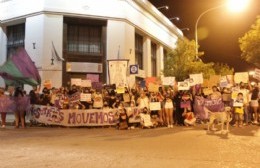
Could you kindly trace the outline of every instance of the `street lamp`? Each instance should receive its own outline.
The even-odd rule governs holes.
[[[179,29],[182,31],[185,30],[189,31],[191,29],[187,28],[183,28]]]
[[[158,10],[163,9],[164,9],[168,10],[169,8],[166,4],[165,6],[157,7]]]
[[[172,17],[174,18],[169,18],[170,21],[173,20],[179,21],[181,19],[178,17]]]
[[[196,54],[196,58],[198,58],[198,24],[200,20],[202,17],[203,16],[208,13],[212,11],[223,7],[226,6],[232,11],[236,12],[240,11],[244,8],[246,7],[249,2],[249,0],[229,0],[227,4],[222,4],[218,6],[210,8],[201,13],[197,19],[195,25],[195,46]]]

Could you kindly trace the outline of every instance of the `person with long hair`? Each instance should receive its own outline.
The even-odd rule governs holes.
[[[165,99],[165,106],[164,104],[165,111],[165,115],[168,129],[169,128],[173,128],[173,119],[174,121],[173,116],[173,112],[174,108],[172,99],[171,95],[166,94]]]
[[[27,99],[21,87],[17,87],[15,90],[14,95],[14,99],[16,104],[15,117],[15,128],[19,128],[19,120],[21,123],[21,127],[24,128],[25,128],[25,112],[27,107],[26,103]]]
[[[251,100],[250,105],[252,109],[252,112],[254,117],[253,120],[254,118],[253,124],[259,124],[258,121],[258,112],[259,104],[258,100],[259,102],[260,93],[259,89],[257,85],[255,85],[251,91]]]

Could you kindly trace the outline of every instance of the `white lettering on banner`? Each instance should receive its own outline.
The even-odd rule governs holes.
[[[116,123],[114,117],[115,119],[115,114],[117,110],[106,110],[92,109],[86,110],[68,109],[60,110],[55,107],[51,107],[45,106],[36,105],[31,107],[31,113],[33,117],[36,121],[41,123],[53,125],[72,126],[94,126],[111,125],[115,125]]]
[[[34,105],[30,108],[31,115],[35,121],[46,124],[51,125],[58,125],[71,127],[84,126],[99,126],[112,125],[116,125],[118,121],[118,116],[119,112],[118,109],[89,109],[85,110],[71,109],[63,109],[61,110],[55,107],[50,106]],[[129,123],[138,123],[141,121],[140,118],[140,113],[142,113],[142,109],[140,109],[136,107],[127,107],[126,110],[129,117]]]

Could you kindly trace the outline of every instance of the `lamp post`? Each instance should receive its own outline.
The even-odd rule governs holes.
[[[172,17],[174,18],[169,18],[169,20],[174,20],[179,21],[181,19],[178,17]]]
[[[182,31],[185,30],[189,31],[191,29],[187,28],[183,28],[179,29]]]
[[[203,16],[208,13],[212,11],[223,7],[226,6],[232,11],[236,11],[234,12],[240,11],[244,8],[249,4],[249,0],[229,0],[227,4],[221,4],[221,5],[210,8],[201,13],[197,19],[195,25],[195,46],[196,54],[196,58],[198,58],[198,24],[200,20],[202,17]]]
[[[198,24],[200,20],[202,17],[203,16],[207,13],[211,11],[215,10],[224,6],[225,5],[221,5],[219,6],[213,7],[208,9],[200,14],[196,21],[195,26],[195,46],[196,54],[196,58],[198,58]]]

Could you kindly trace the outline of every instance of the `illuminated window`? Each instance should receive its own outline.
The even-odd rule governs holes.
[[[157,53],[156,55],[157,49],[157,45],[155,43],[151,43],[151,70],[152,76],[157,76]]]
[[[97,54],[101,53],[101,51],[102,27],[100,26],[95,26],[75,25],[68,25],[68,41],[67,50],[70,52],[78,53],[76,52],[83,53],[90,53]]]
[[[135,36],[135,63],[140,66],[138,67],[141,69],[143,69],[143,37],[137,34]]]
[[[7,27],[7,56],[8,56],[12,55],[15,50],[20,47],[24,47],[25,31],[25,25],[24,23],[22,24],[10,26]]]

